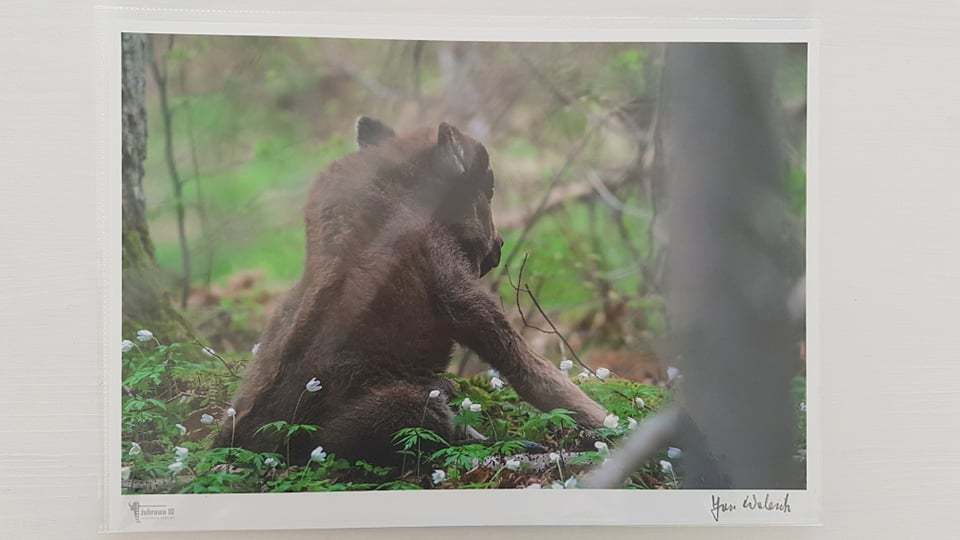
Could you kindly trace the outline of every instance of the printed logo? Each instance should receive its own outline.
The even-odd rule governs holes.
[[[136,523],[141,523],[141,520],[167,520],[174,519],[175,515],[175,511],[174,507],[166,505],[146,505],[136,501],[128,503],[128,508],[132,511]]]

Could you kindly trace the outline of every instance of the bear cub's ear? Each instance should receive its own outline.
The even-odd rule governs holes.
[[[444,122],[438,126],[437,145],[437,156],[442,170],[453,175],[461,175],[468,169],[465,157],[463,136],[458,129]]]
[[[358,118],[356,125],[357,139],[358,146],[361,148],[368,146],[378,145],[382,142],[395,136],[395,131],[380,121],[366,116],[362,116]]]

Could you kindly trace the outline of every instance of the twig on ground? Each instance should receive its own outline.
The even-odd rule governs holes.
[[[542,453],[538,454],[517,454],[509,456],[492,456],[484,459],[478,466],[491,469],[496,469],[504,466],[508,460],[520,461],[521,470],[536,472],[541,472],[555,467],[556,463],[551,460],[548,453]],[[577,465],[573,464],[576,458],[587,452],[576,452],[558,451],[567,473],[588,467],[585,465]]]
[[[669,406],[640,423],[629,438],[613,452],[607,461],[592,471],[579,483],[580,487],[598,489],[609,489],[620,488],[626,480],[646,462],[667,445],[671,438],[678,433],[683,413],[675,406]]]

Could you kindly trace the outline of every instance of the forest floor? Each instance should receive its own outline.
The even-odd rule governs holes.
[[[123,353],[124,377],[122,462],[124,493],[210,493],[419,489],[544,488],[574,488],[578,474],[605,459],[617,440],[670,399],[668,389],[617,378],[572,377],[582,389],[611,413],[606,426],[591,432],[587,440],[566,410],[541,412],[519,399],[515,391],[494,373],[482,373],[466,379],[449,374],[456,392],[449,403],[457,425],[470,426],[489,437],[487,441],[464,443],[445,440],[429,430],[414,427],[398,431],[394,439],[403,463],[402,467],[382,467],[318,451],[307,466],[289,465],[283,452],[257,453],[238,448],[210,448],[224,420],[230,422],[229,396],[242,366],[251,354],[196,352],[200,344],[164,343],[161,336],[131,338]],[[633,474],[624,487],[642,489],[674,487],[679,479],[655,461]],[[290,438],[319,429],[310,424],[290,424],[280,419],[263,427]],[[660,457],[665,460],[679,458],[675,450]]]
[[[225,420],[229,422],[232,398],[246,364],[253,359],[252,347],[283,290],[266,286],[258,273],[239,273],[223,285],[194,291],[185,313],[204,343],[168,343],[164,336],[143,333],[127,336],[123,346],[122,471],[124,493],[206,493],[423,489],[572,488],[587,469],[602,462],[635,425],[670,401],[672,392],[666,377],[620,367],[632,360],[620,350],[591,351],[586,356],[594,368],[609,368],[610,374],[601,379],[576,366],[566,371],[575,384],[612,414],[608,426],[584,434],[565,410],[539,411],[523,401],[496,372],[472,369],[464,377],[448,374],[456,391],[448,402],[457,425],[472,427],[489,438],[484,442],[444,441],[440,436],[422,428],[403,429],[395,435],[395,450],[403,456],[401,467],[382,467],[321,451],[306,467],[289,464],[284,452],[255,453],[239,448],[210,448]],[[633,474],[623,487],[637,489],[666,489],[680,487],[683,449],[668,448]],[[798,374],[791,393],[798,410],[797,460],[805,460],[805,380]],[[262,427],[286,437],[300,437],[318,430],[318,426],[277,421]]]

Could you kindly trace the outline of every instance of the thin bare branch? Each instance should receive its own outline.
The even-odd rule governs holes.
[[[549,330],[541,328],[537,326],[529,324],[521,309],[521,314],[525,327],[534,329],[548,335],[556,335],[571,354],[578,365],[596,377],[595,371],[580,358],[576,351],[571,345],[565,336],[556,326],[544,310],[533,291],[530,289],[529,285],[522,281],[523,273],[528,260],[529,254],[525,252],[518,275],[518,281],[515,285],[510,277],[508,267],[505,272],[515,292],[518,309],[520,309],[520,302],[519,297],[521,293],[525,293],[531,301],[533,305],[550,328]]]

